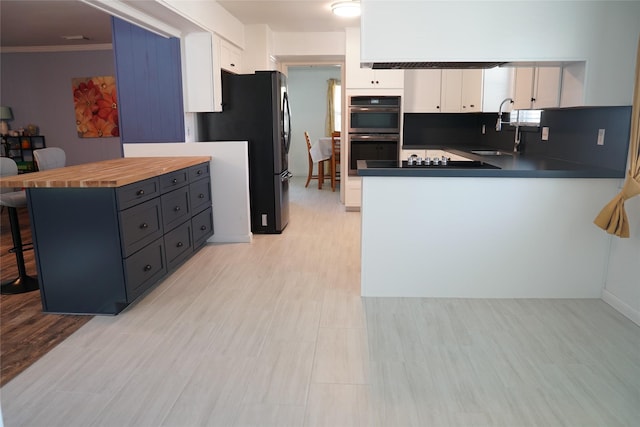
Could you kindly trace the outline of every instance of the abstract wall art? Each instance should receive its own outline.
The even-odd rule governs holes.
[[[78,137],[83,138],[119,137],[117,98],[115,78],[112,76],[101,76],[99,77],[91,77],[73,78],[72,83],[76,125]]]

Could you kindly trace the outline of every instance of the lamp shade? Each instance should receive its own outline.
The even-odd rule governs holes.
[[[7,106],[0,106],[0,120],[13,120],[13,116],[11,108]]]
[[[361,12],[360,11],[360,1],[340,1],[332,4],[331,7],[332,11],[335,15],[343,17],[352,17],[359,16]]]

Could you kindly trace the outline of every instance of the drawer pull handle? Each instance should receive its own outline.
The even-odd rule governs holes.
[[[178,242],[176,246],[177,247],[179,248],[184,246],[182,242]]]
[[[177,212],[181,210],[180,206],[175,206],[174,209],[175,212]]]
[[[204,225],[203,224],[200,228],[200,230],[204,231],[205,230],[208,228]]]
[[[202,199],[206,196],[202,193],[200,193],[198,196],[198,198]]]
[[[141,196],[145,194],[144,190],[142,189],[140,190],[138,190],[136,194],[136,195]]]
[[[146,229],[148,228],[148,224],[147,223],[143,223],[140,225],[140,229]]]
[[[201,175],[202,174],[202,170],[198,170],[196,173],[198,174],[196,175]]]
[[[177,178],[174,178],[172,181],[173,184],[176,184],[178,182]]]
[[[152,266],[148,264],[146,266],[145,264],[144,271],[150,271],[152,268]]]

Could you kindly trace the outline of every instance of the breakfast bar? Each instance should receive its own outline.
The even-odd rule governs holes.
[[[214,232],[211,201],[210,156],[185,157],[121,158],[2,178],[0,187],[26,187],[38,276],[44,312],[84,314],[117,314],[165,277],[200,249]]]
[[[363,296],[398,297],[494,298],[599,298],[606,269],[610,237],[592,223],[600,210],[618,191],[625,171],[604,169],[593,166],[516,153],[502,156],[481,156],[459,149],[455,152],[477,162],[488,163],[491,167],[407,167],[406,162],[360,162],[358,172],[362,179],[361,292]]]

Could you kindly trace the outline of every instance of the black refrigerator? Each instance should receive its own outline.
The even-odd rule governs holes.
[[[249,180],[251,223],[252,232],[262,234],[281,234],[289,222],[289,180],[292,175],[288,169],[288,157],[291,129],[289,105],[285,75],[277,71],[258,71],[253,74],[237,75],[222,71],[222,113],[199,113],[197,120],[199,141],[248,141],[249,165]]]

